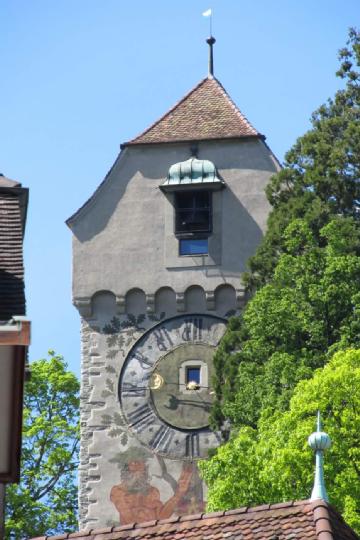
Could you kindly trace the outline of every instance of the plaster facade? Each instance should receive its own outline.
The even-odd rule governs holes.
[[[126,406],[122,402],[122,377],[135,346],[145,342],[150,332],[170,330],[168,345],[156,353],[151,338],[145,367],[136,380],[137,367],[132,372],[136,381],[150,381],[145,369],[154,370],[162,353],[167,354],[191,334],[192,347],[216,347],[225,330],[225,319],[240,311],[246,299],[240,277],[263,234],[269,209],[264,190],[270,176],[279,170],[279,164],[261,138],[198,141],[198,158],[212,161],[226,187],[213,193],[213,232],[209,239],[209,255],[180,256],[174,229],[174,197],[172,193],[163,193],[160,189],[171,165],[190,158],[190,143],[153,144],[128,146],[121,152],[114,165],[94,195],[68,222],[73,234],[73,300],[81,315],[82,327],[81,445],[79,495],[81,528],[93,528],[202,511],[206,500],[206,491],[197,473],[196,458],[203,457],[202,448],[219,440],[219,435],[193,434],[184,435],[184,454],[176,454],[177,437],[164,426],[156,427],[154,438],[147,415],[131,424]],[[141,383],[138,388],[133,398],[141,395]],[[132,404],[140,410],[142,405],[138,400]],[[168,451],[167,441],[171,439],[172,451]]]
[[[190,154],[190,144],[148,145],[128,147],[121,152],[113,167],[94,196],[69,223],[73,232],[73,294],[75,302],[91,298],[97,291],[110,290],[120,299],[132,288],[141,288],[147,295],[154,294],[161,287],[171,287],[176,293],[183,294],[188,287],[195,284],[213,292],[219,284],[228,283],[237,289],[248,258],[253,253],[263,234],[269,209],[264,190],[269,178],[279,167],[269,148],[259,138],[241,141],[211,141],[199,143],[198,159],[209,159],[215,164],[226,185],[225,189],[214,193],[214,232],[210,240],[210,256],[179,257],[177,242],[174,233],[174,211],[171,194],[165,195],[159,188],[172,164],[187,159]]]

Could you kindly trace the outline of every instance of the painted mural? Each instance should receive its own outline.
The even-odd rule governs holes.
[[[110,493],[110,499],[119,514],[119,520],[121,524],[167,518],[174,514],[178,515],[199,512],[204,510],[202,483],[195,463],[184,463],[178,481],[168,472],[164,459],[157,457],[161,464],[162,477],[171,485],[173,493],[167,500],[161,501],[159,489],[151,484],[149,473],[149,460],[144,457],[148,454],[145,449],[134,447],[120,455],[112,461],[117,462],[120,470],[120,482],[112,487]]]
[[[104,367],[104,374],[99,392],[102,399],[106,400],[107,406],[99,416],[103,431],[101,437],[106,436],[114,441],[102,455],[109,465],[101,468],[102,480],[106,482],[109,503],[107,525],[125,524],[133,522],[141,522],[156,519],[164,519],[174,515],[194,514],[205,510],[203,482],[200,477],[195,459],[171,459],[138,440],[139,435],[135,438],[128,421],[119,405],[118,396],[118,387],[121,369],[129,351],[141,337],[158,323],[167,324],[165,314],[161,313],[159,317],[151,314],[130,315],[115,317],[102,326],[101,334],[103,337],[107,362]],[[137,399],[134,404],[139,410],[140,404]],[[99,440],[96,444],[105,448]],[[179,443],[174,436],[174,445]],[[98,446],[94,446],[94,455]],[[111,520],[110,515],[114,516]]]

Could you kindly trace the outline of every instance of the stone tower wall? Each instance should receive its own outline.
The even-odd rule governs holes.
[[[141,445],[122,419],[117,391],[118,380],[122,366],[128,352],[136,341],[149,329],[170,316],[191,314],[191,312],[177,312],[175,303],[163,312],[140,312],[142,302],[133,301],[134,313],[119,313],[114,295],[110,293],[100,293],[93,300],[82,318],[81,407],[81,445],[79,475],[79,513],[81,530],[119,524],[119,516],[110,499],[112,487],[120,482],[121,470],[120,453]],[[145,456],[151,482],[160,492],[162,501],[169,500],[174,494],[183,463],[178,460],[167,459],[160,456]],[[220,316],[232,315],[241,310],[245,297],[236,299],[235,290],[230,287],[218,297],[217,307],[214,300],[212,309],[205,310],[204,314]],[[205,488],[198,479],[197,484],[191,488],[202,492],[203,500],[206,500]],[[184,513],[199,511],[204,507],[203,503],[201,508],[197,504],[184,509]],[[204,290],[202,302],[206,302]],[[165,481],[159,477],[166,477]]]
[[[213,161],[226,187],[213,195],[213,233],[209,241],[209,255],[179,257],[177,240],[174,234],[174,207],[172,194],[164,194],[159,188],[172,164],[190,158],[190,144],[151,145],[125,148],[93,197],[77,213],[69,223],[73,233],[73,299],[82,319],[81,419],[81,446],[79,479],[80,527],[87,529],[117,524],[127,518],[120,518],[118,508],[124,495],[122,486],[145,474],[148,479],[144,507],[138,514],[146,522],[149,518],[145,508],[157,505],[156,515],[165,517],[175,513],[194,513],[203,509],[206,493],[198,474],[195,462],[169,458],[147,448],[125,420],[119,402],[118,387],[120,374],[129,351],[151,328],[172,317],[184,317],[193,314],[226,318],[240,311],[246,299],[240,276],[262,237],[269,208],[264,192],[270,176],[280,168],[267,146],[260,139],[199,142],[199,158]],[[138,486],[132,484],[132,501],[141,496]],[[134,469],[129,477],[129,468],[142,465],[142,473]],[[218,323],[218,338],[225,327],[224,323]]]

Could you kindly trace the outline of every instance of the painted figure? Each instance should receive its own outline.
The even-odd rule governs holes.
[[[121,475],[121,483],[112,487],[110,494],[110,499],[119,513],[120,523],[125,524],[133,522],[142,522],[157,519],[164,519],[171,516],[189,490],[193,473],[193,467],[185,464],[180,475],[174,495],[164,503],[160,499],[160,494],[158,489],[150,485],[148,475],[146,461],[134,459],[126,464],[122,470]]]

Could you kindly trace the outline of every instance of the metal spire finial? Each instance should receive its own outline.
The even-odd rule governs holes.
[[[216,41],[214,37],[212,36],[211,36],[205,41],[208,43],[209,47],[209,55],[208,72],[208,76],[212,78],[214,75],[214,71],[213,52],[213,45],[214,45]]]
[[[324,479],[323,462],[323,454],[331,445],[331,440],[328,434],[322,431],[321,430],[321,424],[320,411],[317,412],[317,431],[311,434],[308,439],[309,446],[315,451],[316,460],[314,484],[310,500],[314,500],[321,499],[328,502],[328,496],[326,490]]]

